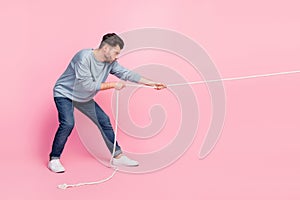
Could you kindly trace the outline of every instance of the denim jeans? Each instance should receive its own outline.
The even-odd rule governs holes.
[[[113,153],[114,139],[115,135],[111,125],[109,117],[107,115],[93,99],[87,102],[75,102],[70,99],[62,97],[53,97],[58,111],[59,121],[59,126],[55,135],[54,140],[52,146],[52,150],[50,154],[50,159],[56,158],[60,158],[61,155],[68,138],[72,131],[74,126],[74,107],[80,111],[93,121],[98,128],[110,152]],[[114,157],[122,153],[121,148],[116,141],[116,147]]]

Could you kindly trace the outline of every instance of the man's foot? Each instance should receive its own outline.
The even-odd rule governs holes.
[[[48,164],[48,168],[53,172],[58,173],[63,173],[65,170],[59,159],[53,159],[51,160],[50,160]]]
[[[121,156],[114,158],[113,157],[112,164],[112,165],[117,166],[135,167],[139,165],[138,161],[132,160],[127,157],[128,156],[122,155]]]

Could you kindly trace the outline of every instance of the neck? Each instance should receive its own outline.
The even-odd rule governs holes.
[[[101,62],[105,62],[106,60],[103,52],[102,49],[98,49],[100,48],[93,50],[94,55],[96,59],[97,60]]]

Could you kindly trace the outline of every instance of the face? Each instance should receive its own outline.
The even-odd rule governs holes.
[[[106,45],[104,49],[104,56],[106,60],[106,62],[112,63],[112,62],[116,60],[118,55],[119,55],[121,50],[119,46],[120,45],[118,45],[114,47],[110,46],[111,45]]]

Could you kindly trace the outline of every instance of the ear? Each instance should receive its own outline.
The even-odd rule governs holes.
[[[109,45],[105,44],[102,48],[103,48],[103,52],[107,53],[108,51],[109,53]]]

